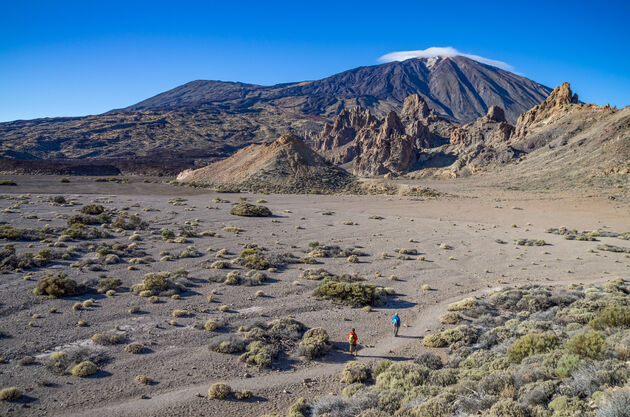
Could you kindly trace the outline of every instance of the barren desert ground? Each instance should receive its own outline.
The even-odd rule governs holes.
[[[372,364],[386,357],[395,361],[410,359],[429,349],[422,344],[423,337],[446,327],[437,320],[449,303],[463,298],[530,283],[565,287],[571,283],[590,283],[630,277],[629,255],[597,249],[603,244],[630,248],[630,241],[601,236],[595,241],[569,240],[545,230],[563,227],[585,231],[630,232],[630,202],[624,198],[611,199],[606,191],[515,191],[491,186],[478,179],[420,182],[445,194],[433,199],[393,196],[319,195],[268,195],[245,193],[222,193],[132,178],[129,183],[95,182],[93,177],[73,177],[65,184],[56,176],[5,176],[18,184],[0,188],[0,223],[19,229],[45,229],[40,239],[3,241],[14,246],[15,254],[43,252],[53,260],[35,265],[4,265],[0,281],[0,387],[17,386],[25,395],[17,402],[0,402],[0,416],[255,416],[284,411],[297,397],[312,398],[344,389],[339,375],[349,360]],[[309,360],[296,354],[297,342],[285,342],[269,368],[245,364],[237,354],[219,353],[210,348],[216,341],[232,339],[255,324],[290,317],[310,328],[325,328],[333,347],[327,355]],[[387,304],[369,309],[345,305],[313,296],[319,281],[302,277],[306,269],[322,268],[332,275],[356,274],[368,283],[387,288]],[[147,224],[134,230],[109,223],[86,226],[109,234],[60,238],[70,218],[88,204],[100,205],[114,218],[136,215]],[[88,288],[85,294],[59,298],[32,294],[40,278],[61,273]],[[98,364],[98,373],[82,379],[52,365],[54,352],[78,352]],[[167,295],[142,296],[131,290],[148,273],[175,272],[178,286]],[[279,260],[277,267],[248,273],[249,268],[236,262],[243,250],[258,248],[263,255]],[[227,382],[235,391],[250,390],[254,396],[243,401],[208,399],[207,390],[215,382]],[[230,215],[230,208],[241,199],[267,206],[273,217],[242,217]],[[315,248],[338,246],[344,256],[308,257],[315,265],[298,262]],[[346,336],[355,327],[361,344],[358,359],[347,354]],[[96,290],[107,277],[122,281],[109,295]],[[398,311],[403,323],[398,339],[391,334],[391,316]],[[132,354],[124,348],[135,342],[144,345],[144,353]],[[118,335],[117,343],[92,339],[95,334]],[[203,326],[214,318],[217,328],[210,332]],[[138,383],[136,376],[150,377],[151,384]],[[521,244],[544,240],[544,247]],[[236,270],[232,283],[225,279]],[[348,260],[354,252],[359,262]]]

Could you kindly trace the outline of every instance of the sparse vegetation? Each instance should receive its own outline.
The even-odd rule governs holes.
[[[257,206],[246,202],[242,202],[234,205],[230,210],[230,214],[238,216],[253,217],[268,217],[272,215],[271,211],[266,207],[262,205]]]
[[[218,399],[224,399],[228,397],[232,392],[232,390],[230,386],[224,383],[219,382],[214,384],[209,388],[208,393],[209,398]]]
[[[72,375],[80,377],[87,377],[95,374],[98,372],[98,368],[96,364],[90,361],[84,361],[74,366],[71,371]]]
[[[51,298],[59,298],[80,295],[84,294],[86,290],[85,286],[77,284],[76,281],[69,278],[63,273],[57,274],[50,274],[43,277],[38,281],[37,285],[33,290],[33,294],[38,295],[45,295]]]

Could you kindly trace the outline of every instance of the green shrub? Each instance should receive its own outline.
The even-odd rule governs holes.
[[[149,350],[147,347],[140,343],[136,342],[133,342],[125,346],[124,351],[128,353],[135,354],[141,354],[146,352]]]
[[[453,312],[449,312],[439,317],[439,321],[444,324],[456,324],[460,322],[463,318],[460,314]]]
[[[630,327],[630,307],[616,304],[612,305],[608,306],[601,311],[598,316],[589,323],[590,326],[596,329],[603,329],[607,327]]]
[[[346,364],[342,373],[342,381],[350,384],[360,382],[364,382],[368,380],[370,376],[370,370],[368,366],[360,362],[350,362]]]
[[[569,339],[566,343],[566,349],[571,353],[578,355],[582,357],[594,359],[600,357],[606,347],[606,343],[601,333],[597,331],[590,330],[583,333],[578,334]]]
[[[93,375],[98,372],[98,368],[96,364],[90,361],[83,361],[72,368],[72,375],[80,377],[85,377]]]
[[[340,282],[334,280],[326,279],[319,283],[315,291],[315,295],[323,298],[328,299],[355,307],[360,307],[368,305],[375,306],[380,306],[385,305],[387,301],[386,294],[383,288],[372,284]]]
[[[271,211],[266,207],[261,205],[257,206],[249,203],[242,202],[234,205],[230,211],[230,214],[238,216],[253,217],[268,217],[272,215]]]
[[[394,362],[388,359],[384,359],[384,360],[379,361],[374,368],[373,373],[374,378],[376,378],[382,373],[388,369]]]
[[[172,230],[164,228],[162,229],[161,230],[161,236],[164,241],[170,240],[175,238],[175,234]]]
[[[112,345],[120,343],[125,339],[125,335],[109,332],[105,332],[103,333],[97,333],[92,336],[91,339],[95,344],[102,345]]]
[[[297,354],[301,356],[311,359],[325,355],[330,350],[329,336],[325,329],[321,328],[312,328],[305,332],[298,346]]]
[[[224,399],[228,397],[232,392],[232,388],[227,384],[218,382],[210,386],[208,393],[209,398],[218,399]]]
[[[376,377],[376,384],[377,388],[386,389],[393,389],[405,391],[408,391],[415,387],[424,383],[429,375],[429,370],[426,368],[414,363],[404,362],[397,363],[394,363]]]
[[[577,355],[568,353],[563,355],[558,361],[557,365],[554,372],[559,378],[565,378],[571,375],[571,373],[582,365],[583,363],[582,359]]]
[[[169,292],[177,292],[181,289],[171,279],[172,273],[166,272],[158,272],[154,273],[149,273],[144,276],[142,283],[132,286],[132,291],[136,294],[145,296],[158,295],[169,295]]]
[[[264,344],[260,341],[255,341],[248,344],[247,351],[238,359],[241,361],[246,363],[250,365],[255,365],[262,368],[270,368],[272,364],[274,356],[278,353],[272,348],[274,347]]]
[[[289,407],[287,413],[287,417],[304,417],[308,410],[308,405],[306,401],[303,397],[300,397]]]
[[[91,204],[85,206],[81,208],[80,212],[84,214],[91,215],[98,215],[102,214],[105,210],[103,206],[101,205],[95,204]]]
[[[478,305],[478,301],[474,298],[473,297],[469,297],[469,298],[464,299],[454,303],[449,304],[447,308],[449,312],[450,311],[461,311],[473,309],[477,307]]]
[[[518,339],[508,348],[507,355],[509,361],[516,363],[520,363],[525,358],[535,354],[546,353],[554,349],[559,344],[558,337],[552,334],[542,333],[536,334],[528,334],[523,336]]]
[[[552,417],[583,417],[586,410],[586,405],[576,397],[558,396],[551,401],[548,405],[550,410],[553,412]]]
[[[101,280],[98,285],[98,292],[101,293],[105,293],[110,290],[115,290],[122,285],[122,281],[120,279],[116,278],[106,278],[102,280]]]
[[[46,295],[51,298],[58,298],[81,295],[85,293],[86,289],[85,286],[77,284],[76,281],[69,278],[63,272],[58,274],[49,274],[39,279],[37,285],[32,292],[36,295]]]

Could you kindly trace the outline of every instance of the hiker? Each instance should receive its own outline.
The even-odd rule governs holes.
[[[348,339],[350,350],[350,354],[352,355],[354,349],[354,354],[356,358],[357,354],[357,345],[358,337],[355,332],[355,331],[354,327],[348,335]]]
[[[397,313],[396,312],[392,318],[392,322],[394,330],[394,337],[397,337],[400,325],[401,324],[401,320]]]

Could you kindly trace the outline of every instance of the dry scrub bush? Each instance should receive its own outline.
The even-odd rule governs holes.
[[[208,393],[209,398],[218,399],[224,399],[228,397],[232,392],[231,387],[227,384],[220,382],[218,382],[210,386]]]
[[[9,387],[0,390],[0,401],[15,401],[19,399],[22,395],[21,391],[16,387]]]
[[[82,377],[87,377],[95,374],[98,372],[98,368],[96,364],[90,361],[85,361],[80,363],[73,367],[71,372],[73,376]]]
[[[305,332],[297,348],[297,354],[308,359],[316,358],[324,355],[329,351],[331,347],[329,343],[329,336],[326,330],[322,328],[312,328]]]
[[[368,380],[370,376],[370,370],[368,366],[360,362],[350,362],[345,365],[341,378],[343,382],[350,384],[360,382],[364,382]]]
[[[77,284],[75,281],[67,277],[67,275],[62,273],[58,274],[49,274],[39,279],[37,285],[33,290],[33,294],[38,295],[46,295],[50,298],[58,298],[81,295],[85,293],[86,289],[85,286]]]
[[[260,205],[257,206],[249,203],[242,202],[234,205],[230,210],[230,214],[238,216],[253,217],[268,217],[272,215],[271,211],[267,207]]]
[[[102,345],[112,345],[120,343],[125,340],[125,335],[111,332],[105,332],[103,333],[97,333],[92,336],[91,339],[95,344]]]
[[[315,295],[323,298],[328,299],[355,307],[360,307],[368,305],[375,306],[381,306],[387,304],[387,294],[383,288],[372,284],[353,283],[347,282],[341,282],[329,279],[326,279],[319,283],[315,291]]]
[[[124,351],[128,353],[135,354],[140,354],[144,353],[148,351],[148,348],[142,344],[137,342],[133,342],[125,346]]]
[[[135,377],[135,381],[138,383],[146,385],[151,385],[153,382],[153,380],[149,377],[145,375],[138,375]]]

